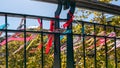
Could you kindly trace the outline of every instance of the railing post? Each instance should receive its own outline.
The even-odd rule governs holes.
[[[61,62],[60,53],[61,55],[60,50],[60,34],[55,34],[54,37],[54,67],[52,68],[61,68]],[[57,19],[55,23],[55,27],[56,29],[59,28],[59,20]]]
[[[42,66],[40,67],[44,68],[44,57],[43,44],[43,32],[41,32],[41,46],[42,44],[41,51],[41,62]],[[42,25],[40,26],[40,30],[44,29],[43,28],[43,20],[41,17],[41,23]]]
[[[6,42],[6,68],[8,68],[8,42],[7,44],[8,40],[8,36],[7,25],[7,14],[5,14],[5,20],[6,30],[5,28],[6,32],[5,30]]]
[[[72,22],[68,22],[71,24],[68,26],[67,25],[67,30],[70,30],[69,34],[68,32],[67,35],[67,68],[75,68],[74,63],[74,58],[73,45],[73,39],[72,26]],[[74,0],[71,0],[70,3],[70,7],[71,7],[68,13],[67,18],[69,20],[70,20],[74,17],[73,16],[75,9],[76,4]]]
[[[54,63],[53,68],[61,68],[61,61],[60,54],[61,56],[60,49],[60,34],[54,34]],[[59,16],[61,12],[62,8],[62,0],[58,0],[58,5],[57,9],[55,13],[55,19],[56,17],[55,22],[55,26],[54,24],[55,30],[56,30],[60,28],[60,27],[59,23],[60,25],[59,20]]]
[[[105,53],[106,57],[104,58],[106,58],[105,62],[106,64],[106,68],[108,68],[108,55],[107,53],[108,49],[107,44],[106,40],[107,42],[106,33],[107,33],[106,30],[106,25],[104,25],[104,29],[105,33],[104,37],[105,41]]]
[[[71,30],[71,32],[67,34],[67,68],[74,68],[74,59],[73,46],[73,41],[72,28],[72,24],[66,29]]]
[[[82,37],[83,43],[82,41],[83,45],[83,54],[84,64],[84,68],[86,68],[86,59],[85,52],[86,54],[85,49],[85,36],[84,31],[85,27],[84,26],[84,22],[82,22]]]
[[[94,23],[94,68],[97,68],[97,64],[96,57],[96,25]]]
[[[24,68],[26,68],[26,16],[24,16],[24,20],[25,18],[24,23]]]

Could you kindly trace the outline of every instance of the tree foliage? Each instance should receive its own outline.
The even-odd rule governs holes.
[[[41,68],[41,60],[42,62],[41,55],[42,55],[41,50],[40,48],[36,48],[40,45],[41,41],[41,34],[36,34],[28,33],[27,36],[28,37],[32,36],[30,35],[35,35],[35,36],[32,40],[28,41],[26,47],[30,47],[26,50],[27,52],[27,67],[30,68]],[[91,22],[104,24],[108,25],[119,26],[120,24],[120,17],[118,16],[116,16],[111,19],[112,21],[108,23],[107,20],[107,16],[106,14],[101,12],[91,11],[83,9],[78,9],[75,13],[75,19],[78,20],[84,20],[88,19]],[[24,47],[20,50],[17,53],[13,54],[20,46],[24,45],[24,42],[22,41],[11,41],[9,42],[8,43],[8,49],[9,53],[8,54],[8,58],[9,68],[23,68],[24,58]],[[94,59],[95,55],[94,52],[94,48],[92,49],[87,49],[89,46],[94,45],[94,37],[85,37],[85,48],[86,55],[85,53],[86,59],[86,67],[89,68],[94,68]],[[79,37],[82,39],[78,41],[78,42],[74,44],[74,59],[76,68],[83,68],[84,64],[83,54],[83,50],[82,37]],[[48,38],[47,34],[44,34],[43,39],[43,48],[44,52],[43,56],[44,60],[44,68],[52,68],[54,60],[53,61],[54,55],[53,57],[54,49],[53,51],[54,45],[53,46],[50,51],[49,54],[45,54],[46,45]],[[104,45],[101,47],[97,47],[96,54],[96,64],[97,68],[105,68],[106,57],[105,52],[105,47]],[[0,47],[0,64],[1,68],[5,68],[6,60],[5,61],[6,52],[5,54],[6,49],[5,45],[1,46]],[[115,68],[115,55],[114,50],[109,53],[108,54],[108,68]],[[73,24],[73,30],[72,30],[74,34],[81,34],[82,30],[82,24],[80,22],[76,21],[76,24]],[[61,64],[62,68],[66,68],[66,49],[62,50],[64,51],[61,51]],[[92,25],[85,24],[85,34],[88,34],[93,35],[94,30],[94,26]],[[96,26],[96,32],[97,36],[100,32],[104,31],[104,27],[102,26]],[[120,51],[117,47],[116,51],[117,49],[118,68],[120,67],[120,55],[119,51]],[[114,28],[107,27],[106,32],[107,35],[112,32],[114,32]],[[64,38],[60,41],[61,43],[61,48],[65,43],[66,45],[66,37],[67,38],[64,34]],[[109,46],[108,45],[113,42],[114,42],[114,39],[110,39],[110,42],[107,43],[108,49],[109,50],[115,45]],[[116,37],[120,37],[120,29],[116,29]],[[101,0],[99,1],[104,2],[108,3],[115,0]],[[18,35],[18,37],[24,37],[24,36],[23,32],[22,34]],[[1,37],[0,40],[1,41],[5,38]],[[76,36],[73,36],[74,39],[76,39]],[[93,40],[89,41],[87,40],[92,39],[93,39]],[[65,44],[64,48],[66,48],[66,46]],[[98,40],[95,42],[98,43]],[[103,36],[105,35],[100,35]]]

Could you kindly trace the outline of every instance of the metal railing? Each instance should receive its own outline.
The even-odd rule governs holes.
[[[59,65],[60,65],[61,68],[67,68],[71,65],[69,64],[74,64],[73,66],[77,68],[87,68],[91,67],[96,68],[101,68],[102,65],[105,68],[109,68],[109,66],[113,67],[114,68],[119,68],[119,49],[118,51],[120,39],[119,35],[120,27],[118,26],[107,25],[103,24],[95,23],[84,21],[80,21],[76,20],[72,22],[75,23],[71,26],[75,28],[74,24],[75,24],[79,25],[80,29],[77,30],[72,28],[69,30],[73,32],[62,32],[68,30],[66,29],[62,29],[56,30],[52,32],[46,31],[45,31],[42,26],[40,30],[28,30],[26,24],[27,23],[26,19],[36,19],[40,18],[41,19],[41,23],[44,23],[43,20],[48,20],[46,21],[54,20],[54,21],[58,20],[60,21],[59,25],[62,21],[63,22],[67,21],[67,19],[58,19],[51,17],[47,17],[31,15],[22,14],[12,13],[0,12],[0,16],[4,17],[5,18],[5,22],[6,28],[4,29],[0,29],[0,32],[4,32],[5,34],[5,38],[3,39],[7,39],[4,41],[8,43],[5,44],[5,50],[5,54],[3,58],[0,58],[1,60],[4,58],[5,58],[4,62],[1,62],[2,67],[4,66],[7,68],[12,67],[16,67],[18,64],[18,67],[16,68],[22,68],[20,67],[27,68],[31,67],[36,64],[33,63],[37,62],[35,63],[37,64],[35,68],[50,68],[55,67],[53,66],[59,63],[54,62],[54,60],[53,53],[56,51],[53,43],[53,49],[51,46],[51,51],[49,54],[45,54],[45,50],[46,46],[45,37],[43,36],[50,35],[54,35],[58,34],[60,36],[64,36],[64,38],[69,37],[73,40],[73,41],[65,40],[63,44],[60,40],[59,42],[61,42],[60,44],[61,46],[59,46],[61,50],[60,57],[62,58]],[[14,60],[13,64],[10,63],[11,60],[13,61],[13,59],[11,59],[11,57],[15,59],[13,53],[12,55],[9,52],[9,46],[11,49],[9,42],[9,38],[8,33],[12,33],[11,32],[15,33],[19,33],[18,32],[23,34],[24,42],[22,42],[24,45],[23,51],[20,52],[20,54],[20,56],[22,52],[22,59],[19,59]],[[41,49],[39,49],[37,55],[35,52],[34,55],[35,56],[40,58],[38,58],[30,60],[29,55],[31,58],[33,54],[30,53],[29,54],[27,49],[29,42],[27,41],[28,33],[33,34],[39,35],[40,36],[38,40],[42,45]],[[12,29],[8,29],[7,27],[8,21],[8,17],[11,17],[24,18],[24,27],[22,30]],[[80,43],[76,45],[75,46],[74,39],[76,39],[76,36],[80,38],[80,39],[77,43]],[[113,51],[109,49],[113,46],[114,50],[113,54],[111,55],[109,54]],[[74,60],[65,60],[68,58],[72,58],[68,56],[73,56],[74,58]],[[116,36],[109,36],[113,31],[115,35],[116,33]],[[112,42],[114,44],[112,45],[108,46],[108,42]],[[69,48],[73,48],[73,53],[69,51]],[[112,14],[118,14],[119,16],[119,11],[114,11],[116,12]],[[89,28],[93,28],[92,31],[89,30],[87,26],[91,26]],[[100,28],[103,32],[103,33],[99,35],[100,31],[99,33]],[[62,51],[62,45],[65,49]],[[69,44],[69,42],[73,42],[73,44]],[[3,47],[0,43],[0,47],[3,48]],[[87,43],[89,39],[90,41],[91,42]],[[17,53],[16,56],[19,55],[19,53]],[[52,42],[57,43],[58,41],[54,42],[54,41]],[[95,9],[97,10],[96,8],[92,8],[95,10]],[[110,59],[108,59],[112,57],[114,58]],[[76,31],[79,31],[77,34]],[[37,60],[38,59],[38,61],[35,61],[33,60]],[[98,42],[101,41],[102,39],[102,42]],[[30,64],[31,61],[32,65]],[[110,30],[110,31],[108,30],[109,28]],[[113,66],[110,65],[113,64]],[[67,54],[70,53],[72,54]],[[49,60],[48,62],[46,61]],[[92,42],[91,40],[92,38]],[[11,45],[13,45],[12,43]],[[71,68],[73,68],[72,66]],[[63,45],[64,44],[66,45]],[[70,45],[72,46],[69,46]],[[13,48],[14,50],[14,47]],[[1,50],[2,52],[2,49]],[[50,59],[51,58],[53,59]],[[105,59],[102,59],[103,58]],[[58,60],[59,62],[59,59]]]

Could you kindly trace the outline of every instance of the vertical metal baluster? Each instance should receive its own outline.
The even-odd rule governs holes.
[[[73,37],[72,33],[73,35],[72,30],[72,23],[67,29],[67,30],[71,30],[71,32],[67,34],[67,68],[74,68],[74,58],[73,45]]]
[[[96,27],[94,23],[94,55],[95,53],[94,58],[94,67],[97,68],[96,55]]]
[[[117,56],[116,45],[116,39],[117,35],[114,39],[115,51],[114,49],[115,55],[115,68],[117,68]],[[114,31],[116,34],[116,28],[114,26]]]
[[[7,24],[7,14],[5,14],[5,21],[6,27],[5,31],[6,41],[6,68],[8,68],[8,37]]]
[[[24,20],[25,18],[24,23],[24,68],[26,68],[26,16],[24,16]]]
[[[85,53],[85,40],[84,27],[84,22],[82,22],[82,34],[83,46],[83,54],[84,58],[83,56],[84,62],[84,68],[86,68],[86,64]]]
[[[54,34],[54,61],[53,68],[61,68],[61,60],[60,55],[61,57],[60,48],[60,34]],[[55,13],[55,19],[56,17],[55,22],[55,26],[54,24],[55,30],[60,28],[60,24],[59,21],[60,23],[59,18],[62,8],[62,0],[56,0],[58,1],[58,5],[56,10]]]
[[[73,38],[72,25],[72,21],[71,23],[67,28],[67,30],[71,30],[70,33],[67,34],[67,68],[75,68],[75,67],[74,63],[75,65],[74,58],[73,45]],[[73,17],[69,14],[74,14],[76,3],[74,0],[71,0],[70,5],[71,8],[70,9],[67,15],[67,18],[68,20],[72,18]]]
[[[105,38],[104,36],[105,42],[105,51],[106,59],[105,64],[106,62],[106,68],[108,68],[108,57],[107,52],[108,50],[106,40],[107,42],[106,37],[106,25],[104,25],[105,36],[104,34]]]
[[[44,68],[44,60],[43,56],[44,58],[43,47],[43,32],[41,32],[41,46],[42,44],[41,51],[41,58],[42,68]],[[41,25],[42,23],[41,29],[43,29],[43,21],[41,17]]]
[[[61,60],[60,55],[61,57],[60,48],[60,34],[58,33],[59,34],[54,34],[54,67],[52,68],[61,68]],[[59,29],[59,19],[56,19],[55,22],[55,29]]]

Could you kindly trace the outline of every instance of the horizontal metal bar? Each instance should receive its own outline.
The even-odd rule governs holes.
[[[52,32],[40,31],[34,31],[26,30],[25,32],[32,33],[41,34],[39,33],[48,34],[58,34],[65,35],[69,33],[66,33],[56,32]],[[9,29],[5,30],[7,29],[0,29],[0,31],[4,31],[3,32],[7,31],[12,33],[13,32],[23,32],[25,31],[23,30],[19,30]]]
[[[50,19],[56,20],[56,18],[52,17],[39,16],[35,15],[22,14],[13,13],[1,12],[0,11],[0,16],[5,16],[6,13],[8,15],[6,16],[15,17],[22,17],[26,16],[26,18],[33,18],[31,19],[41,18],[45,20],[52,20]],[[85,22],[83,23],[94,25],[94,24],[104,26],[113,27],[120,28],[120,27],[116,26],[108,25],[98,23],[94,23],[86,21],[84,21],[74,20],[73,23],[78,22]],[[59,19],[61,22],[68,20],[66,19]]]
[[[85,34],[85,36],[89,36],[95,38],[93,37],[100,38],[106,38],[109,39],[107,38],[111,39],[115,39],[113,38],[119,39],[120,39],[120,38],[114,37],[103,36],[93,35],[89,35]]]
[[[120,15],[120,6],[115,5],[111,4],[104,3],[96,1],[84,0],[76,0],[76,3],[77,7],[82,8],[84,8],[97,11],[108,13],[116,15]],[[57,0],[35,0],[33,1],[47,2],[57,4]]]
[[[26,18],[33,18],[31,19],[42,18],[44,20],[52,20],[50,19],[56,20],[56,18],[52,17],[39,16],[35,15],[22,14],[14,13],[4,12],[0,12],[0,16],[4,16],[7,15],[9,17],[22,17],[26,16]],[[66,21],[68,19],[61,19],[63,18],[59,19],[61,21]]]
[[[99,26],[103,26],[104,28],[104,26],[109,27],[115,28],[113,27],[118,28],[120,28],[119,26],[113,26],[109,24],[108,25],[99,23],[95,23],[86,21],[75,20],[72,22],[81,23],[81,25],[83,21],[85,24],[94,25],[94,24]]]
[[[66,33],[56,32],[50,32],[38,31],[25,31],[28,33],[32,33],[39,34],[43,33],[44,34],[55,34],[66,35],[70,33]],[[93,35],[84,34],[85,37],[88,37],[89,36],[94,38],[94,36],[97,38],[108,38],[115,39],[113,38],[119,39],[120,39],[120,38],[116,37],[111,37],[105,36]],[[16,30],[6,29],[8,30],[4,29],[0,29],[0,31],[4,31],[3,32],[7,31],[9,33],[10,32],[14,32],[12,33],[17,32],[24,32],[24,30]],[[81,34],[77,34],[73,33],[72,35],[80,36],[84,36]]]

